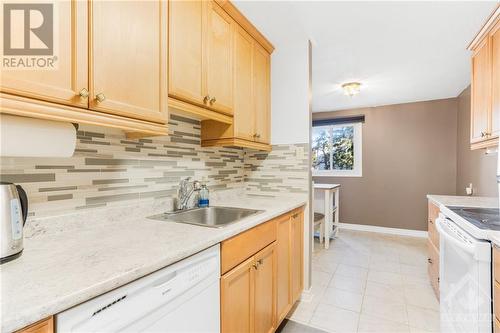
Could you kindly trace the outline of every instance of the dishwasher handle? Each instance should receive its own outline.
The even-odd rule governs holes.
[[[435,224],[438,232],[445,240],[450,242],[464,251],[471,254],[475,254],[476,247],[472,244],[468,243],[466,240],[462,239],[458,236],[448,227],[446,222],[444,222],[442,218],[437,218]]]

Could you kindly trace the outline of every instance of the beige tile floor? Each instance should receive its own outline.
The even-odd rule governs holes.
[[[290,315],[291,320],[330,332],[347,332],[414,333],[439,332],[439,304],[429,283],[427,272],[426,240],[422,238],[406,237],[375,233],[341,230],[338,238],[332,241],[329,250],[322,249],[316,241],[313,257],[312,296],[310,301],[300,301]]]

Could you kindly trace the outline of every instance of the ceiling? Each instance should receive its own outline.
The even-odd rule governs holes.
[[[470,53],[465,49],[496,5],[497,1],[474,1],[462,2],[440,1],[385,2],[379,1],[237,1],[237,5],[277,47],[286,39],[290,39],[300,29],[313,43],[313,112],[330,111],[455,97],[470,84]],[[344,95],[340,84],[356,80],[362,83],[360,94],[351,98]]]

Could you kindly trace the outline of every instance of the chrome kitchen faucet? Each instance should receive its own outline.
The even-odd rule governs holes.
[[[178,200],[178,205],[177,210],[184,210],[189,209],[194,207],[194,204],[191,208],[189,205],[190,200],[193,194],[194,193],[200,191],[201,185],[199,181],[195,180],[191,181],[191,176],[181,180],[179,184],[178,195],[177,194]]]

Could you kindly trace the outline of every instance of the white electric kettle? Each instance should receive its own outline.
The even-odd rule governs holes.
[[[0,264],[13,260],[20,256],[23,250],[23,228],[27,218],[28,206],[28,201],[26,193],[21,186],[5,182],[0,182],[0,203],[1,207],[0,212]]]

